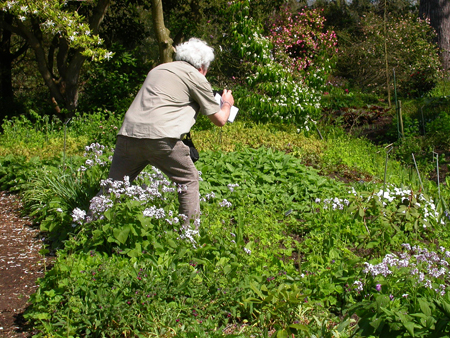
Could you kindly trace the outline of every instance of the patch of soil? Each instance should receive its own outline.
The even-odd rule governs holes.
[[[368,124],[362,126],[358,129],[359,135],[365,137],[375,144],[380,145],[387,142],[386,136],[390,129],[392,124],[393,116],[390,114],[385,114],[370,122],[372,123]]]
[[[28,300],[30,296],[37,288],[36,281],[38,277],[42,277],[44,273],[44,262],[42,256],[38,254],[42,246],[42,242],[39,238],[40,229],[33,227],[30,217],[21,217],[20,212],[22,206],[19,197],[16,195],[5,192],[0,192],[0,337],[6,338],[29,337],[33,334],[27,326],[23,314],[28,304]]]

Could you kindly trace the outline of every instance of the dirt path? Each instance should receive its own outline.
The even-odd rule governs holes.
[[[0,337],[4,338],[29,337],[33,334],[28,329],[23,318],[23,313],[26,308],[29,297],[36,289],[36,279],[43,276],[43,260],[39,253],[42,245],[39,236],[39,229],[33,227],[30,218],[20,216],[21,203],[17,195],[6,193],[8,192],[0,192]]]

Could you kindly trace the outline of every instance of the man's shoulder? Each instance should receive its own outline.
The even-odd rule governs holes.
[[[159,65],[152,69],[158,70],[179,71],[189,72],[193,72],[197,69],[190,64],[186,62],[182,61],[175,61],[171,62],[165,63]]]

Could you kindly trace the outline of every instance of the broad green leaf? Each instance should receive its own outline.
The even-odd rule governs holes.
[[[418,299],[418,300],[421,311],[428,317],[429,315],[430,317],[432,313],[428,303],[425,299],[421,298]]]
[[[121,244],[125,244],[125,242],[126,242],[131,229],[130,228],[129,226],[126,226],[121,229],[114,229],[113,232],[114,236]]]
[[[276,337],[279,338],[288,338],[288,331],[287,331],[283,329],[284,330],[281,330],[277,331],[277,333]]]
[[[414,334],[414,330],[415,324],[412,322],[403,322],[403,324],[412,337],[416,336]]]

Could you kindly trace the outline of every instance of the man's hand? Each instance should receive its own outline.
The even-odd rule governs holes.
[[[223,91],[222,98],[222,104],[228,104],[230,107],[234,105],[234,99],[231,90],[224,89]]]
[[[216,126],[220,126],[221,127],[225,125],[229,117],[231,108],[234,104],[234,99],[231,90],[224,89],[223,91],[222,98],[222,103],[221,108],[217,113],[210,115],[208,115],[208,117]]]

